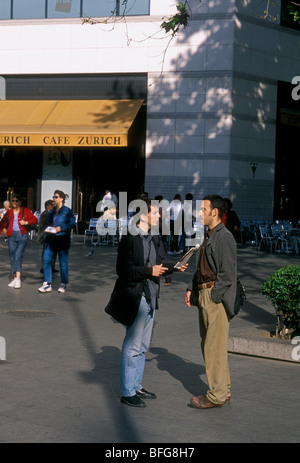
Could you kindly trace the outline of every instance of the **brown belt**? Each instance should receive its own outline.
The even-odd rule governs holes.
[[[214,286],[215,282],[207,282],[209,283],[199,284],[198,285],[198,289],[210,288]]]

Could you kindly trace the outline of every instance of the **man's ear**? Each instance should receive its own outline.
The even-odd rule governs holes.
[[[212,211],[212,216],[214,217],[218,217],[219,215],[219,210],[217,208],[213,208]]]

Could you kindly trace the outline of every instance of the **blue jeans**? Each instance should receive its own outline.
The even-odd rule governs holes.
[[[17,231],[13,231],[12,236],[8,237],[8,245],[9,253],[11,268],[11,273],[20,272],[22,271],[22,258],[23,258],[28,239],[28,235],[27,233],[23,235]]]
[[[52,283],[52,260],[55,253],[51,249],[49,244],[47,244],[44,251],[44,282]],[[69,249],[65,249],[57,252],[59,259],[60,269],[61,283],[68,284],[68,259]]]
[[[145,353],[148,349],[150,344],[154,320],[155,311],[148,304],[144,296],[143,295],[136,318],[133,324],[126,329],[126,334],[123,342],[121,358],[121,396],[134,396],[137,390],[143,389],[142,382],[145,364]]]

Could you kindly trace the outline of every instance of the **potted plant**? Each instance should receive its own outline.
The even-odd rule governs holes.
[[[292,337],[292,333],[297,329],[300,318],[300,265],[290,265],[281,268],[272,274],[268,281],[263,284],[261,292],[264,295],[269,299],[275,308],[277,317],[276,336],[282,338],[289,339]],[[281,319],[283,322],[283,327],[280,331]]]

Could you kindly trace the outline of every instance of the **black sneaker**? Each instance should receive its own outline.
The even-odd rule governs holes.
[[[147,391],[143,388],[140,390],[136,391],[136,395],[140,398],[147,399],[156,399],[156,394]]]
[[[146,407],[146,404],[136,395],[132,396],[122,396],[121,399],[121,403],[123,403],[133,407],[137,407],[142,408]]]

